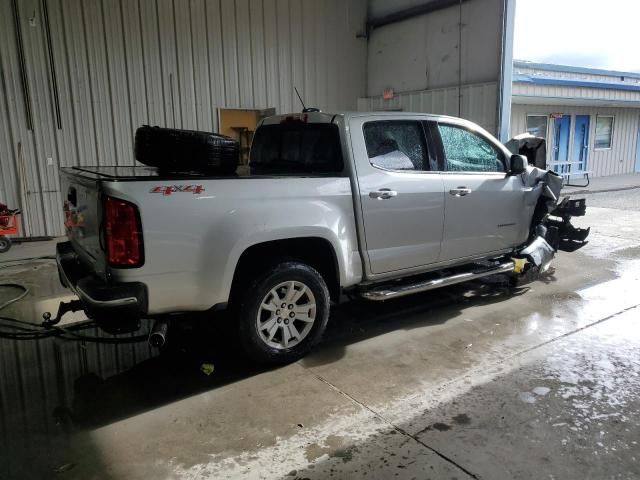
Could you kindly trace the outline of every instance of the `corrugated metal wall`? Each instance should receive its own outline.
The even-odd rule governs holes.
[[[28,235],[62,235],[61,196],[57,168],[65,165],[133,165],[133,134],[137,125],[146,124],[217,131],[217,107],[275,108],[279,112],[299,111],[300,107],[292,87],[298,86],[308,104],[326,110],[355,109],[357,99],[366,93],[366,40],[355,36],[363,32],[366,19],[366,0],[0,0],[0,200],[23,209],[23,225]],[[24,53],[24,76],[21,70],[19,39]]]
[[[384,100],[382,96],[362,98],[358,99],[358,111],[383,111],[396,110],[457,116],[470,120],[480,125],[491,133],[495,134],[497,130],[496,118],[497,112],[497,82],[477,84],[462,86],[461,105],[460,113],[458,108],[459,92],[457,87],[444,88],[402,93],[396,94],[391,100]]]
[[[640,109],[604,107],[585,107],[573,106],[569,107],[556,105],[535,105],[513,104],[511,114],[511,136],[526,132],[526,114],[543,114],[560,113],[572,115],[571,124],[570,149],[573,143],[575,115],[590,115],[589,142],[589,151],[587,165],[587,170],[592,171],[594,177],[620,174],[633,173],[635,161],[637,137],[640,126]],[[615,115],[612,148],[605,150],[594,150],[596,116],[598,115]],[[553,131],[552,119],[549,119],[549,132]],[[553,145],[550,145],[548,149],[549,155]]]
[[[498,82],[500,78],[501,48],[505,0],[468,0],[457,4],[374,29],[370,34],[368,54],[368,85],[367,96],[380,95],[385,88],[393,88],[398,92],[420,91],[490,82]],[[390,9],[397,6],[398,0],[386,0]],[[429,3],[423,0],[415,3]]]

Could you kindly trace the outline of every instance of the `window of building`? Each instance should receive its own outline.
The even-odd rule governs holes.
[[[447,171],[476,172],[504,172],[503,154],[485,139],[478,135],[472,132],[457,126],[442,124],[438,124],[438,128],[440,133],[444,150]]]
[[[527,132],[534,136],[544,138],[546,139],[547,135],[547,131],[548,117],[545,115],[527,115],[527,124],[526,126]]]
[[[375,167],[390,170],[429,171],[429,158],[424,137],[424,132],[421,122],[411,121],[389,120],[391,121],[375,121],[365,123],[363,128],[366,147],[370,163]]]
[[[612,142],[614,122],[614,116],[606,116],[598,115],[596,121],[595,144],[595,149],[608,149],[612,148]]]

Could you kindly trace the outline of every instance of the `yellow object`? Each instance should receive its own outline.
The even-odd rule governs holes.
[[[526,265],[527,260],[522,258],[515,258],[513,259],[514,263],[514,271],[517,273],[522,273],[524,269],[525,263]]]
[[[202,372],[208,376],[209,376],[213,373],[215,368],[213,364],[209,363],[203,363],[200,368],[201,372]]]

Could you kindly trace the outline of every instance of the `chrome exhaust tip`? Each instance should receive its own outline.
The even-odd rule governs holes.
[[[148,342],[151,347],[160,348],[164,346],[166,342],[167,335],[168,329],[168,322],[160,320],[156,320],[149,335]]]

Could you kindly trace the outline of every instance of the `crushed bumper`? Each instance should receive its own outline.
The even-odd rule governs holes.
[[[88,316],[97,319],[105,319],[141,318],[146,315],[148,306],[146,287],[143,283],[137,282],[118,283],[108,282],[96,277],[88,268],[81,263],[70,242],[57,243],[56,250],[56,260],[61,283],[66,287],[71,289],[79,298]]]
[[[535,266],[545,270],[551,262],[555,255],[555,251],[551,245],[541,236],[538,236],[525,248],[521,250],[516,258],[525,258]]]
[[[572,216],[584,216],[586,212],[586,199],[580,199],[573,200],[565,197],[549,215],[552,217],[547,219],[545,223],[549,233],[548,237],[555,249],[567,252],[572,252],[577,250],[587,244],[587,238],[590,232],[590,228],[583,229],[574,227],[571,223]]]

